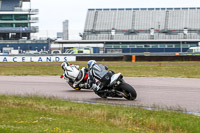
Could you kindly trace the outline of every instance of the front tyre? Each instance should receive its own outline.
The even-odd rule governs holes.
[[[125,95],[124,98],[126,98],[128,100],[135,100],[137,96],[137,94],[134,88],[130,85],[124,82],[120,85],[120,87],[122,91]]]

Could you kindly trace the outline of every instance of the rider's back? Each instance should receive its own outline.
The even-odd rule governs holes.
[[[95,78],[99,79],[99,80],[103,78],[108,72],[105,67],[106,66],[104,66],[100,64],[95,64],[92,68],[91,70]]]

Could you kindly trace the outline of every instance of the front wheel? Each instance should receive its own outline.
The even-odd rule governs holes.
[[[120,85],[120,87],[122,91],[125,95],[124,98],[126,98],[128,100],[135,100],[137,96],[137,94],[134,88],[130,85],[124,82]]]

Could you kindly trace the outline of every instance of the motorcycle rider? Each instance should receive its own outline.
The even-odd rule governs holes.
[[[64,71],[64,75],[63,75],[67,81],[72,87],[77,88],[82,87],[87,88],[87,84],[80,84],[81,81],[86,80],[87,80],[87,72],[88,72],[87,68],[83,67],[80,71],[79,68],[79,66],[77,65],[70,64],[67,62],[63,62],[61,65],[61,66]]]
[[[111,71],[108,71],[108,67],[106,66],[101,65],[103,64],[99,64],[94,60],[89,60],[88,63],[89,74],[88,79],[88,84],[89,88],[92,88],[95,92],[96,93],[97,93],[109,84],[111,79],[112,73]]]

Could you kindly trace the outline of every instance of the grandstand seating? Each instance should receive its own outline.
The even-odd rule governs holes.
[[[14,7],[18,7],[20,3],[19,4],[19,0],[2,0],[1,5],[1,6],[0,10],[5,11],[13,11],[14,9]]]
[[[84,32],[83,36],[83,40],[133,40],[137,39],[137,40],[160,39],[200,39],[200,8],[126,8],[128,9],[121,8],[117,9],[116,7],[112,9],[89,9],[87,15]],[[183,32],[185,28],[189,30],[186,36]],[[150,30],[153,29],[155,34],[150,35]],[[111,30],[115,30],[115,35],[111,35]]]

